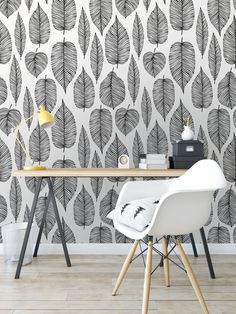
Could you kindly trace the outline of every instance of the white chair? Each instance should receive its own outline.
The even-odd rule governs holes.
[[[192,233],[193,231],[198,230],[205,224],[209,217],[213,192],[226,186],[226,181],[221,169],[215,161],[209,160],[201,160],[188,170],[185,174],[178,178],[168,180],[150,181],[139,181],[126,183],[122,189],[117,202],[118,206],[136,199],[155,196],[159,201],[155,213],[151,222],[147,228],[142,232],[136,231],[124,225],[118,223],[114,220],[114,227],[125,236],[135,240],[130,252],[127,257],[124,263],[114,288],[112,295],[116,294],[128,269],[136,250],[139,241],[148,235],[148,245],[143,294],[143,299],[142,314],[148,313],[148,309],[151,279],[152,265],[152,255],[153,237],[163,237],[164,273],[165,271],[166,285],[169,286],[169,267],[168,252],[166,236],[174,236]],[[180,256],[193,288],[200,303],[204,313],[209,313],[200,289],[189,262],[179,241],[176,238],[175,243],[178,248]]]

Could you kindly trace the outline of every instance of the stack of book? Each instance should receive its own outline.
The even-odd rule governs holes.
[[[144,169],[168,169],[169,165],[168,161],[165,155],[163,154],[148,154],[144,155],[141,155],[140,158],[139,168]]]

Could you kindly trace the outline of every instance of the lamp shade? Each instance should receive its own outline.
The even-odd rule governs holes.
[[[46,112],[45,106],[41,105],[39,108],[38,119],[39,124],[42,129],[44,129],[52,127],[54,124],[54,118],[52,114],[47,111]]]

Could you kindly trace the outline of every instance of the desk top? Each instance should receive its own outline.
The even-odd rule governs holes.
[[[45,170],[18,170],[13,172],[12,175],[14,177],[178,177],[185,173],[187,169],[169,169],[165,170],[157,169],[147,169],[131,168],[127,169],[111,168],[49,168]]]

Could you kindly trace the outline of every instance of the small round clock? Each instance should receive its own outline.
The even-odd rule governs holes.
[[[129,168],[129,156],[127,155],[121,155],[120,157],[119,155],[118,162],[118,168]]]

